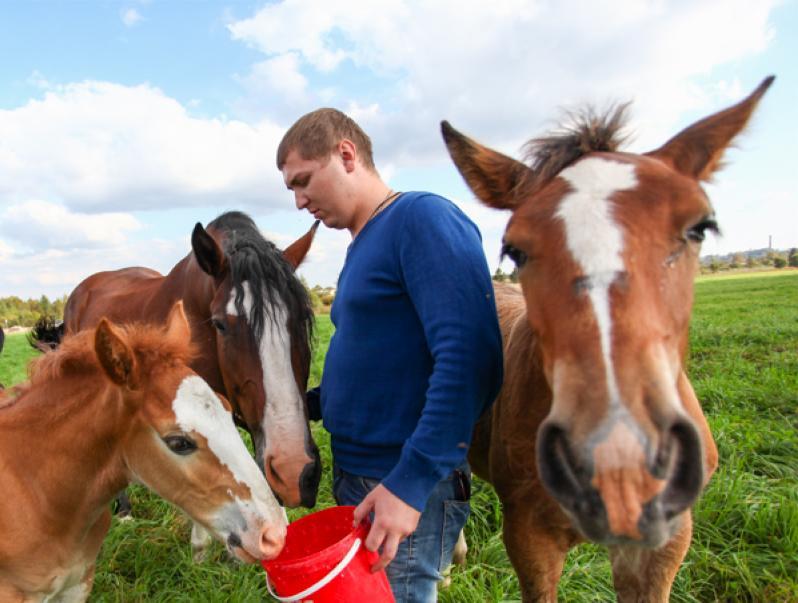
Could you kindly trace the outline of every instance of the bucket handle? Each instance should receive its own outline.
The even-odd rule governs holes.
[[[328,584],[340,574],[352,560],[357,553],[362,543],[361,538],[356,538],[351,548],[339,563],[324,577],[316,583],[297,594],[290,596],[282,597],[273,592],[267,572],[266,577],[266,583],[267,589],[270,595],[279,601],[288,603],[298,601],[307,597],[315,593]]]

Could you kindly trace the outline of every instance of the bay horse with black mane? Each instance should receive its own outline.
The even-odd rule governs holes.
[[[623,106],[600,117],[590,112],[570,129],[530,142],[531,167],[480,145],[443,122],[442,132],[452,159],[475,195],[488,206],[513,212],[504,234],[503,251],[518,267],[521,288],[497,284],[495,291],[504,341],[505,382],[494,406],[477,424],[469,458],[476,473],[492,483],[504,507],[504,543],[519,580],[524,601],[554,601],[567,550],[584,539],[608,546],[619,601],[667,602],[674,577],[688,549],[692,533],[691,508],[717,466],[718,454],[708,425],[684,368],[699,246],[707,231],[717,230],[714,211],[700,183],[710,179],[730,143],[743,128],[774,77],[769,77],[744,101],[688,127],[659,148],[643,155],[620,152]]]
[[[228,403],[187,366],[193,354],[190,329],[179,301],[161,326],[141,325],[117,326],[102,318],[97,327],[68,337],[57,350],[37,358],[32,365],[30,381],[0,393],[0,601],[84,601],[91,591],[97,554],[111,521],[109,504],[115,493],[132,481],[142,483],[182,509],[227,545],[229,551],[244,562],[275,558],[284,547],[287,518],[237,432]]]
[[[318,224],[282,252],[262,236],[252,219],[241,212],[226,212],[209,223],[207,229],[197,222],[191,237],[192,251],[165,276],[151,269],[138,267],[97,273],[82,281],[68,298],[64,314],[66,336],[97,324],[103,315],[114,321],[162,323],[174,302],[183,300],[197,354],[190,365],[215,391],[228,397],[238,423],[251,433],[257,460],[277,497],[287,506],[314,506],[321,473],[320,455],[309,431],[304,394],[309,373],[313,313],[309,297],[294,271],[308,251]],[[196,548],[201,548],[203,536],[196,533],[192,538]]]

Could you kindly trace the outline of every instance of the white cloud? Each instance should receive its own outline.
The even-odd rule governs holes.
[[[186,254],[185,245],[170,241],[150,240],[145,242],[128,242],[107,249],[76,249],[68,252],[52,249],[22,254],[14,254],[0,262],[0,297],[15,295],[24,298],[32,297],[37,298],[44,294],[52,299],[70,293],[80,281],[96,272],[140,265],[153,267],[162,272]]]
[[[45,201],[33,200],[13,205],[0,212],[0,233],[8,239],[21,243],[25,248],[36,251],[51,250],[72,250],[76,248],[106,248],[115,246],[125,242],[127,232],[134,231],[140,228],[139,222],[132,215],[120,213],[97,214],[91,215],[72,213],[65,207]]]
[[[701,2],[623,1],[611,3],[571,2],[552,3],[505,0],[491,2],[451,0],[433,2],[393,0],[377,3],[320,4],[317,0],[287,0],[265,6],[251,17],[229,24],[231,35],[273,59],[298,54],[294,61],[308,80],[349,70],[363,70],[380,79],[376,87],[364,91],[341,86],[336,100],[341,108],[371,106],[380,98],[379,110],[362,115],[363,124],[390,160],[425,162],[443,155],[436,124],[444,117],[467,131],[511,152],[557,117],[557,108],[582,103],[634,99],[640,143],[654,146],[666,140],[683,111],[717,107],[717,100],[693,82],[708,75],[713,67],[765,50],[773,35],[768,19],[775,1],[705,0]],[[308,94],[306,104],[294,108],[295,117],[323,101],[320,94]],[[717,93],[725,99],[727,91],[718,86]],[[257,69],[248,77],[258,79]]]
[[[273,164],[277,143],[283,132],[281,128],[266,121],[255,124],[223,119],[199,119],[191,117],[181,104],[149,85],[127,86],[103,82],[83,82],[49,89],[43,97],[13,110],[0,110],[0,205],[33,198],[51,200],[80,211],[125,211],[207,205],[248,207],[276,206],[285,202],[284,186]]]
[[[121,11],[121,18],[123,22],[126,27],[132,27],[138,24],[143,18],[139,12],[134,8],[129,8]]]
[[[0,240],[0,261],[4,261],[8,259],[12,256],[13,252],[13,247],[1,239]]]

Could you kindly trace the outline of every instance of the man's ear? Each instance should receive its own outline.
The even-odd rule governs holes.
[[[350,140],[345,138],[340,141],[337,147],[337,151],[343,163],[345,169],[347,173],[352,172],[355,168],[358,158],[358,150],[355,144]]]

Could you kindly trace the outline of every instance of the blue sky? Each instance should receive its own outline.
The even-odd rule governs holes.
[[[614,100],[633,100],[631,150],[650,150],[693,121],[741,99],[769,73],[778,76],[749,129],[728,156],[729,165],[708,188],[725,236],[706,241],[704,254],[765,247],[771,234],[776,248],[798,247],[798,203],[796,199],[794,145],[798,132],[795,115],[798,12],[795,2],[617,0],[611,3],[498,0],[491,2],[453,0],[332,3],[306,0],[271,2],[130,1],[0,3],[0,296],[59,296],[95,271],[140,264],[165,271],[188,252],[190,229],[228,209],[246,210],[279,246],[285,246],[311,226],[311,216],[296,211],[274,165],[274,153],[282,133],[297,117],[319,106],[336,106],[350,113],[373,136],[377,167],[395,190],[429,189],[455,200],[481,228],[491,269],[495,269],[506,215],[477,206],[447,157],[437,128],[441,119],[496,149],[517,157],[524,141],[554,126],[561,110],[588,102],[603,106]],[[348,234],[322,229],[301,272],[310,284],[334,285],[348,242]]]

